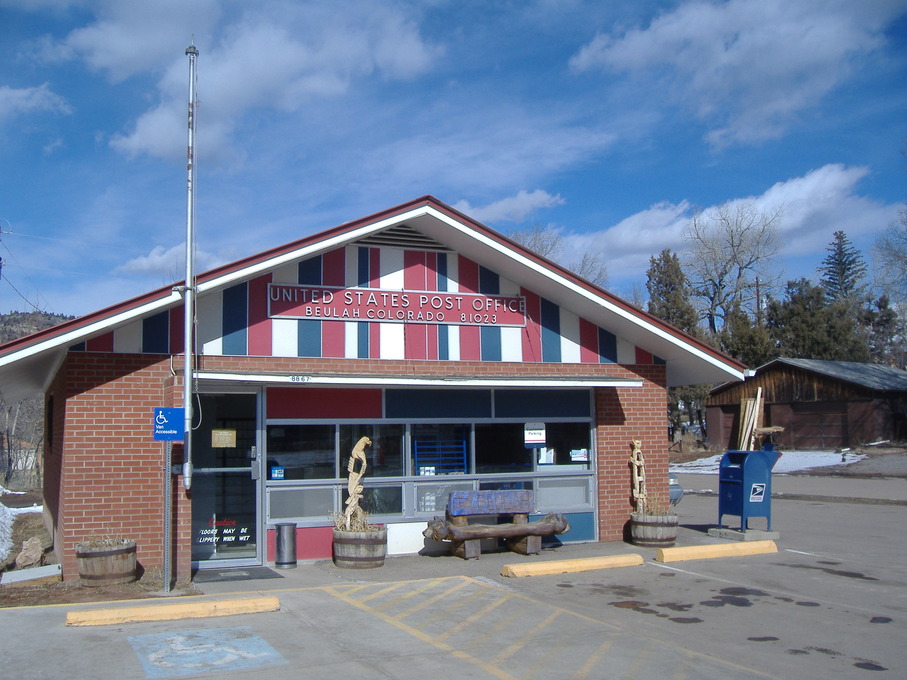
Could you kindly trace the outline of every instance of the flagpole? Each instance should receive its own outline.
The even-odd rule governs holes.
[[[196,63],[199,52],[192,43],[185,52],[189,59],[190,72],[188,114],[187,185],[186,265],[184,301],[184,352],[185,360],[183,369],[184,407],[185,416],[184,427],[184,444],[183,482],[185,490],[190,490],[192,481],[192,434],[193,412],[194,314],[195,288],[194,265],[194,228],[195,206],[194,194],[195,176],[195,159],[194,155],[197,99],[196,94]]]

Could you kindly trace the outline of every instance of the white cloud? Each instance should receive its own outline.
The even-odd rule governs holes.
[[[73,111],[65,99],[51,91],[47,83],[36,87],[22,88],[14,88],[7,86],[0,86],[0,123],[15,116],[39,112],[47,112],[63,114],[69,114]]]
[[[780,137],[802,112],[819,104],[822,98],[857,72],[862,60],[885,44],[883,31],[891,20],[904,12],[903,2],[854,3],[847,0],[731,0],[727,2],[688,2],[653,19],[647,27],[628,30],[619,35],[599,34],[576,53],[569,63],[576,72],[600,69],[613,72],[625,72],[645,80],[654,97],[667,98],[690,109],[711,128],[706,137],[713,146],[750,143]]]
[[[219,39],[213,45],[197,39],[200,55],[198,59],[200,114],[206,128],[198,134],[213,158],[234,158],[233,137],[245,114],[254,109],[294,112],[318,99],[345,94],[358,79],[377,77],[387,80],[409,80],[427,72],[442,51],[424,40],[416,24],[391,6],[350,4],[350,11],[338,10],[337,3],[316,2],[303,5],[275,2],[251,8],[219,31]],[[188,66],[182,51],[172,46],[158,58],[167,67],[158,85],[161,103],[140,116],[132,130],[113,139],[114,148],[129,154],[145,153],[160,157],[173,157],[184,152],[184,136]],[[128,69],[119,68],[111,57],[90,53],[91,63],[103,66],[113,77],[142,68],[151,69],[147,60],[132,56]]]
[[[494,194],[541,182],[557,172],[593,158],[616,142],[616,136],[603,130],[579,124],[563,116],[534,114],[521,108],[496,102],[487,104],[481,111],[459,110],[460,103],[441,112],[433,111],[412,118],[411,127],[419,132],[382,144],[374,144],[359,167],[364,182],[385,186],[419,186],[430,180],[433,194],[449,186],[461,194],[467,192],[482,195]]]
[[[93,69],[105,73],[112,82],[119,82],[140,73],[163,71],[173,58],[192,41],[193,35],[202,40],[219,20],[221,3],[216,0],[156,0],[152,2],[121,2],[110,0],[93,4],[91,10],[96,14],[93,23],[73,30],[62,40],[46,44],[42,53],[44,58],[52,60],[82,59]]]
[[[781,258],[788,259],[809,256],[816,258],[809,271],[791,272],[791,276],[812,276],[815,267],[820,265],[824,249],[832,240],[834,231],[843,230],[856,247],[868,246],[875,236],[896,218],[900,205],[880,203],[858,193],[858,183],[869,174],[868,168],[829,164],[801,176],[777,183],[760,195],[743,197],[728,202],[752,203],[759,212],[771,213],[781,207],[783,214],[779,226],[779,237],[782,247]],[[563,234],[562,261],[574,261],[585,252],[600,252],[607,264],[611,281],[643,278],[651,257],[666,248],[681,254],[686,247],[681,234],[692,212],[692,204],[684,201],[678,203],[659,203],[628,217],[616,225],[595,232]],[[707,211],[719,206],[710,206]]]
[[[562,238],[563,249],[561,261],[580,261],[585,253],[599,253],[607,265],[610,279],[615,281],[622,278],[643,278],[649,264],[649,258],[665,249],[670,249],[676,252],[683,249],[682,231],[691,213],[691,204],[684,201],[677,203],[661,202],[628,217],[612,227],[593,232],[564,234]]]
[[[552,195],[542,190],[538,189],[531,192],[522,189],[514,196],[504,198],[482,207],[474,207],[465,201],[458,202],[453,207],[481,222],[494,223],[503,221],[516,222],[523,221],[532,213],[539,209],[562,205],[566,201],[559,195]]]
[[[168,248],[158,245],[153,247],[149,253],[132,259],[115,268],[113,274],[133,276],[151,276],[163,281],[177,281],[185,278],[185,244]],[[197,250],[193,261],[197,272],[204,271],[222,263],[221,259],[209,252]]]

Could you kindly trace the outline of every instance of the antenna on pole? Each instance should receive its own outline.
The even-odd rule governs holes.
[[[189,58],[188,146],[187,151],[187,216],[186,239],[186,269],[184,299],[184,364],[183,377],[185,421],[184,426],[184,445],[183,482],[185,490],[190,490],[192,481],[192,438],[193,406],[194,322],[195,281],[194,270],[194,228],[195,206],[194,196],[195,174],[195,159],[194,154],[197,100],[196,93],[196,63],[199,53],[193,42],[184,52]]]

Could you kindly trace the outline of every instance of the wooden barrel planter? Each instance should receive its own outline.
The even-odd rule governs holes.
[[[630,529],[631,543],[643,547],[670,547],[674,545],[677,535],[678,515],[648,515],[631,512]]]
[[[333,562],[338,567],[354,569],[366,569],[380,567],[384,565],[387,548],[387,531],[386,526],[374,531],[349,531],[333,529]]]
[[[76,555],[81,585],[91,587],[108,586],[132,582],[137,579],[136,542],[128,539],[105,539],[97,541],[91,541],[76,545]]]

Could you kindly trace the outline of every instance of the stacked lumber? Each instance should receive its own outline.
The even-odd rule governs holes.
[[[755,398],[745,398],[741,400],[740,413],[740,425],[738,441],[738,450],[753,450],[755,446],[757,430],[760,428],[764,403],[762,395],[762,388],[758,387]]]

